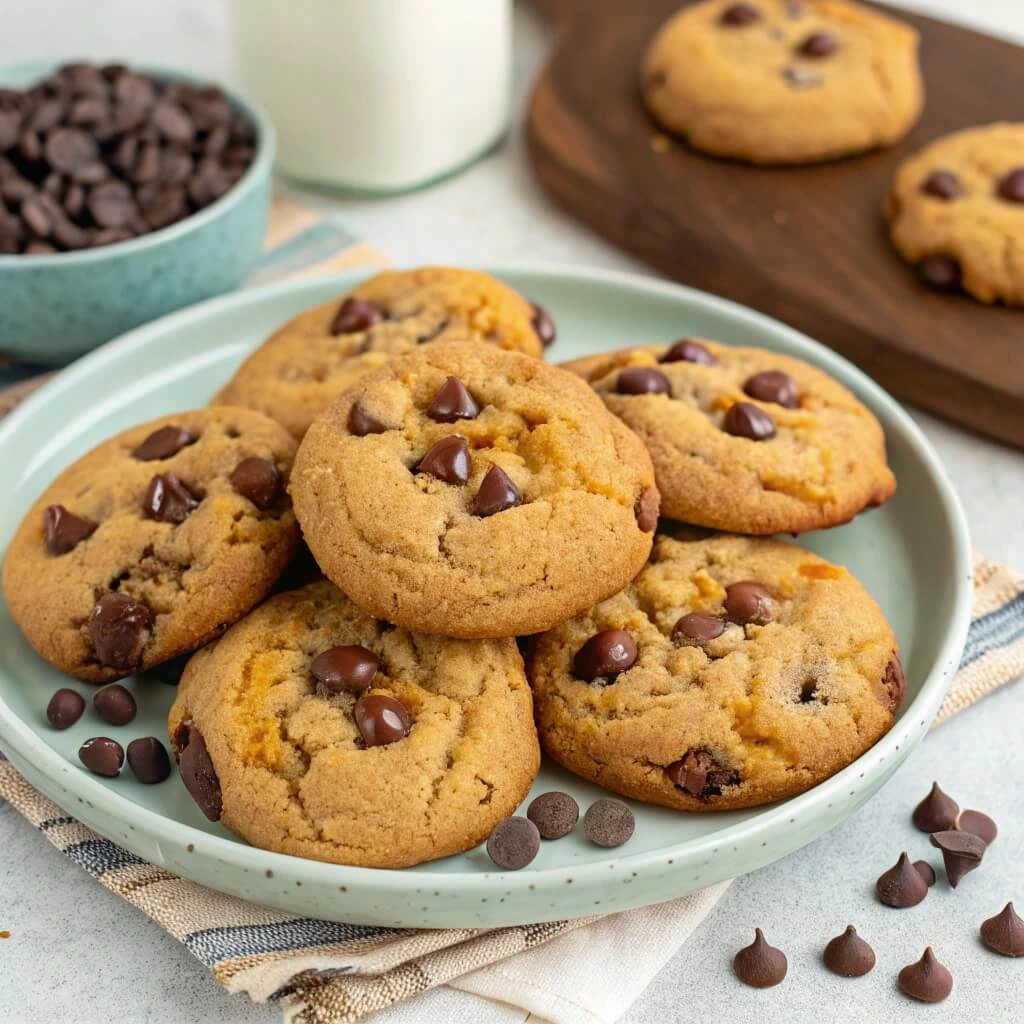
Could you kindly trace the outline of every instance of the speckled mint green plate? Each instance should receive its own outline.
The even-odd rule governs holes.
[[[137,735],[162,735],[174,688],[150,679],[131,680],[141,711],[130,726],[112,730],[90,712],[66,733],[49,729],[43,711],[53,690],[69,681],[35,656],[0,605],[0,746],[29,781],[77,818],[150,862],[214,888],[290,912],[366,924],[421,927],[496,926],[621,910],[668,899],[754,869],[789,853],[824,833],[861,805],[887,780],[927,731],[958,661],[969,622],[970,550],[962,512],[935,455],[901,407],[840,357],[776,322],[706,294],[634,276],[558,267],[505,267],[493,271],[554,314],[560,333],[550,358],[564,359],[629,343],[650,343],[693,334],[786,352],[815,363],[851,387],[883,422],[899,490],[891,503],[836,530],[803,536],[801,544],[850,568],[880,602],[899,636],[908,683],[906,700],[892,732],[848,768],[806,794],[757,810],[686,815],[634,803],[637,831],[627,846],[610,851],[589,845],[579,832],[545,845],[532,865],[517,873],[496,872],[482,849],[402,871],[349,868],[260,851],[205,820],[177,778],[146,788],[126,774],[105,781],[81,769],[75,752],[86,737],[113,732],[124,745]],[[348,288],[362,275],[353,273],[214,299],[136,330],[76,363],[9,417],[0,428],[0,547],[5,547],[27,508],[59,469],[105,438],[139,421],[204,404],[252,347],[285,319]],[[565,789],[585,808],[602,791],[546,764],[532,790]]]

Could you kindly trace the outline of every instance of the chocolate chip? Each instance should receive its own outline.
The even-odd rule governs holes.
[[[913,861],[913,866],[918,872],[924,880],[927,886],[931,888],[937,880],[935,870],[929,862],[923,860]]]
[[[998,830],[996,824],[992,818],[982,812],[970,809],[960,812],[953,826],[957,830],[973,834],[979,838],[989,847],[998,836]]]
[[[998,193],[1001,198],[1014,203],[1024,203],[1024,167],[1019,167],[1011,171],[999,180]]]
[[[156,130],[169,142],[184,144],[191,143],[195,132],[195,128],[192,120],[184,110],[170,102],[164,102],[155,106],[151,114],[151,121]]]
[[[555,322],[543,307],[535,303],[531,304],[532,312],[531,324],[541,343],[544,348],[549,347],[556,339],[557,334]]]
[[[959,177],[953,171],[939,169],[933,171],[925,178],[920,187],[922,192],[940,199],[949,200],[959,197],[962,193]]]
[[[957,261],[947,256],[939,254],[935,254],[926,257],[917,264],[918,273],[929,287],[941,291],[957,291],[960,287],[962,278],[960,265]]]
[[[857,934],[855,927],[851,923],[841,935],[835,937],[826,945],[823,955],[823,963],[833,973],[843,977],[860,977],[871,971],[876,964],[876,957],[870,945]]]
[[[329,331],[333,336],[364,331],[385,319],[385,312],[377,305],[370,301],[354,297],[348,297],[340,306],[329,327]]]
[[[142,504],[143,514],[148,518],[173,524],[180,525],[200,503],[186,485],[181,482],[174,473],[166,473],[154,476],[150,482]]]
[[[198,729],[191,723],[184,723],[178,732],[185,734],[174,738],[180,749],[179,770],[183,783],[195,802],[208,820],[215,821],[220,819],[223,807],[221,786],[204,738]]]
[[[527,808],[527,818],[533,822],[542,838],[547,839],[557,839],[563,837],[571,832],[579,819],[579,805],[570,794],[558,791],[551,791],[536,797]]]
[[[744,27],[760,21],[762,17],[761,12],[751,4],[743,3],[737,3],[729,6],[722,13],[719,20],[722,25],[730,27]]]
[[[280,495],[283,481],[280,473],[271,461],[258,457],[248,457],[239,463],[229,478],[231,485],[236,492],[253,503],[259,509],[266,510],[272,507]]]
[[[956,888],[962,878],[981,864],[987,845],[980,837],[971,833],[952,830],[944,830],[931,834],[931,843],[942,852],[947,878],[951,887]]]
[[[630,633],[617,629],[609,629],[598,632],[584,643],[574,656],[573,671],[577,677],[589,682],[600,679],[606,682],[611,682],[622,672],[630,668],[637,659],[638,653],[636,642]]]
[[[523,503],[523,494],[503,470],[494,464],[485,475],[471,505],[472,514],[479,517],[488,517]]]
[[[498,823],[487,840],[486,849],[490,858],[496,865],[504,870],[519,870],[533,861],[539,851],[540,843],[540,835],[535,824],[527,818],[515,816],[504,819]]]
[[[138,738],[130,742],[127,748],[127,761],[133,773],[139,782],[148,785],[162,782],[169,776],[171,769],[170,761],[166,748],[158,738],[150,736]]]
[[[31,233],[41,238],[47,237],[52,230],[53,221],[42,198],[37,195],[23,201],[20,208],[20,215],[22,220]]]
[[[624,368],[620,373],[617,380],[616,389],[618,393],[630,395],[661,394],[671,395],[671,386],[669,381],[662,372],[650,367],[636,366]]]
[[[366,412],[360,403],[356,402],[351,408],[348,419],[348,429],[355,436],[359,437],[386,432],[389,428],[373,416]]]
[[[834,34],[826,32],[816,32],[808,36],[797,48],[797,53],[802,56],[815,59],[827,57],[832,55],[840,48],[840,38]]]
[[[905,691],[905,679],[901,663],[898,657],[894,655],[887,665],[885,675],[882,682],[887,698],[887,706],[891,713],[896,711],[902,701]]]
[[[879,877],[876,884],[876,893],[880,901],[887,906],[900,909],[917,905],[928,895],[928,884],[909,859],[904,851],[895,865]]]
[[[812,88],[821,84],[823,80],[821,75],[804,68],[791,66],[786,66],[782,72],[783,77],[787,83],[795,88],[804,89]]]
[[[738,951],[733,960],[734,972],[742,983],[758,988],[773,987],[785,979],[788,966],[787,958],[783,952],[767,943],[760,928],[756,928],[754,943]]]
[[[643,489],[637,501],[635,508],[635,514],[638,527],[642,532],[649,533],[653,532],[657,526],[660,507],[660,494],[654,486],[648,486]]]
[[[665,768],[665,774],[671,783],[691,795],[700,799],[721,795],[722,789],[731,786],[740,785],[742,778],[738,770],[728,768],[719,762],[710,751],[703,749],[693,749]]]
[[[394,698],[381,694],[369,694],[361,697],[356,701],[353,711],[354,718],[365,745],[369,747],[391,744],[404,738],[412,727],[412,721],[406,706]]]
[[[747,395],[760,401],[777,404],[789,409],[795,409],[800,407],[799,393],[797,385],[793,378],[784,372],[771,370],[758,373],[747,379],[743,386],[743,390]]]
[[[753,581],[740,581],[727,587],[724,606],[729,618],[740,625],[750,624],[765,625],[773,619],[776,613],[776,602],[770,591],[762,585]]]
[[[610,798],[602,798],[592,803],[583,817],[583,829],[588,840],[596,845],[606,848],[614,848],[625,844],[633,835],[635,828],[635,819],[632,811],[624,802]]]
[[[480,407],[463,383],[455,376],[448,376],[445,382],[435,396],[427,410],[427,415],[436,422],[453,423],[461,419],[474,419],[480,414]]]
[[[331,648],[321,653],[313,660],[310,670],[315,681],[331,693],[360,693],[370,687],[380,667],[380,660],[374,653],[359,645],[344,645]]]
[[[116,726],[122,726],[132,721],[137,713],[137,706],[133,694],[120,684],[116,684],[102,688],[94,695],[93,704],[96,711],[107,723]]]
[[[98,527],[97,523],[77,516],[70,512],[61,504],[48,506],[44,511],[44,528],[47,546],[50,553],[56,556],[65,554],[73,549],[82,541],[88,538]]]
[[[194,435],[178,426],[168,425],[157,430],[148,436],[131,454],[134,459],[142,461],[151,461],[168,459],[172,457],[182,449],[195,443],[199,439]]]
[[[467,439],[457,433],[442,438],[431,447],[415,467],[415,472],[427,474],[450,484],[466,484],[470,475],[470,457]]]
[[[687,645],[691,643],[700,646],[709,642],[722,635],[725,628],[725,622],[719,617],[705,612],[692,612],[684,615],[676,622],[672,632],[672,638],[675,643]]]
[[[984,921],[981,926],[980,931],[982,940],[987,947],[1003,956],[1016,957],[1024,956],[1024,921],[1015,911],[1013,903],[1009,902],[1000,913]]]
[[[50,134],[45,144],[45,157],[51,166],[64,173],[70,173],[83,166],[94,164],[100,151],[94,138],[85,132],[75,128],[60,128]]]
[[[723,420],[723,430],[731,435],[755,441],[764,441],[773,438],[776,433],[776,427],[770,415],[758,406],[751,403],[741,401],[733,404],[727,411]]]
[[[912,814],[912,823],[921,831],[929,833],[950,829],[955,826],[959,808],[956,802],[942,790],[937,782],[934,782],[928,794],[915,808]]]
[[[122,228],[128,226],[138,215],[138,207],[131,189],[127,184],[117,181],[109,181],[96,185],[90,190],[87,201],[87,207],[97,225],[110,228]]]
[[[85,699],[77,692],[68,688],[59,688],[53,695],[48,703],[46,711],[46,717],[51,726],[57,729],[64,730],[76,723],[81,718],[86,706]]]
[[[936,1003],[945,999],[952,992],[953,982],[952,975],[937,959],[929,945],[920,960],[901,969],[898,976],[898,987],[908,996],[917,1000],[929,1003]]]
[[[714,365],[717,361],[708,348],[700,342],[690,339],[681,339],[673,344],[658,360],[662,363],[667,363],[683,361],[705,365]]]
[[[112,592],[102,595],[95,605],[88,621],[87,628],[96,657],[102,665],[122,671],[130,671],[137,668],[150,635],[153,624],[153,615],[146,606],[119,592]]]
[[[89,770],[98,775],[106,777],[117,777],[124,762],[124,750],[116,741],[106,737],[95,737],[85,741],[80,748],[78,754],[80,760]]]

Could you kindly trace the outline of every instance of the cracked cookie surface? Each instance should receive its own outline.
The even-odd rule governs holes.
[[[324,573],[372,615],[419,631],[461,637],[511,636],[540,631],[617,591],[642,567],[649,551],[658,509],[651,460],[642,442],[605,408],[590,389],[574,375],[526,356],[486,345],[438,342],[398,358],[348,392],[315,421],[300,446],[290,487],[305,538]]]
[[[432,341],[482,341],[539,358],[543,348],[533,325],[534,307],[514,290],[489,275],[476,271],[442,267],[426,267],[407,271],[386,271],[371,277],[341,297],[301,313],[280,328],[251,355],[214,399],[214,404],[233,404],[255,408],[282,423],[299,440],[314,418],[343,391],[396,356]]]
[[[725,346],[701,339],[686,339],[674,345],[647,346],[581,358],[561,365],[589,382],[610,409],[644,440],[653,458],[664,515],[691,524],[746,534],[797,533],[846,523],[866,507],[883,504],[895,490],[895,480],[886,463],[884,435],[875,417],[838,382],[803,361],[760,349]]]
[[[418,635],[390,627],[365,615],[330,583],[321,581],[271,599],[190,660],[167,722],[173,745],[180,753],[183,736],[201,734],[212,770],[208,773],[224,825],[258,847],[315,859],[359,866],[401,867],[472,849],[525,798],[540,763],[530,692],[514,640],[464,641]],[[361,693],[328,691],[314,679],[316,658],[338,645],[358,646],[377,658],[377,670]],[[354,709],[367,694],[388,697],[405,707],[410,724],[403,738],[373,746],[365,744]]]
[[[916,266],[927,284],[948,291],[960,287],[981,302],[1024,306],[1024,123],[997,123],[957,132],[938,139],[899,165],[884,207],[893,243],[905,260]]]
[[[8,550],[3,565],[3,590],[12,616],[39,655],[58,668],[85,681],[102,682],[149,668],[197,648],[240,617],[265,596],[288,563],[300,534],[285,488],[297,444],[280,425],[251,410],[227,407],[173,414],[130,429],[104,442],[62,472],[27,513]]]
[[[724,535],[693,539],[658,536],[649,564],[624,591],[538,638],[528,667],[543,750],[570,770],[622,795],[682,810],[697,811],[753,806],[802,792],[849,764],[889,730],[904,689],[895,636],[878,606],[849,572],[789,543]]]
[[[911,26],[848,0],[710,0],[685,7],[664,24],[650,45],[643,63],[642,90],[647,108],[660,124],[703,152],[762,164],[801,163],[835,158],[895,142],[917,121],[923,105],[923,87],[918,60],[918,35]]]

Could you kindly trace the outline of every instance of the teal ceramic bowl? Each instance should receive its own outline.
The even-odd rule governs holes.
[[[64,363],[128,330],[180,308],[237,288],[254,266],[265,234],[271,194],[271,177],[275,148],[275,132],[269,117],[256,105],[225,89],[229,101],[249,118],[257,130],[256,158],[245,174],[222,198],[190,217],[137,239],[98,248],[44,256],[0,255],[0,351],[38,363]],[[33,62],[0,69],[0,86],[24,88],[56,69],[56,64]],[[161,79],[197,81],[173,70],[150,67],[140,69]]]

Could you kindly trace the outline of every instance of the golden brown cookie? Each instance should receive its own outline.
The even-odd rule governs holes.
[[[418,631],[466,638],[521,635],[545,629],[621,588],[641,568],[649,552],[658,502],[650,459],[641,441],[612,416],[580,378],[527,356],[486,345],[436,342],[396,359],[340,397],[310,428],[298,454],[290,488],[305,539],[324,572],[370,614]]]
[[[544,752],[579,775],[626,796],[687,811],[732,809],[757,805],[799,793],[834,774],[864,752],[889,729],[905,688],[894,636],[879,607],[847,570],[788,543],[718,534],[704,539],[657,538],[649,564],[625,590],[537,639],[528,671],[534,689],[538,725]]]
[[[427,267],[405,271],[386,271],[369,278],[344,296],[299,314],[279,329],[251,355],[214,399],[214,404],[235,404],[257,409],[282,423],[299,440],[313,419],[343,391],[393,357],[429,341],[481,341],[540,357],[543,339],[553,339],[550,317],[497,279],[477,271],[439,267]]]
[[[981,302],[1024,306],[1024,123],[998,123],[953,133],[933,142],[898,166],[884,209],[894,246],[909,263],[916,266],[924,281],[935,289],[953,291],[961,287]]]
[[[918,36],[913,27],[848,0],[708,0],[684,7],[663,25],[649,47],[643,63],[642,86],[646,107],[661,124],[703,152],[763,164],[814,162],[844,156],[895,142],[918,120],[923,104],[923,87],[918,60]]]
[[[285,489],[297,444],[280,425],[252,410],[226,407],[174,414],[134,427],[99,445],[61,473],[26,515],[5,556],[2,586],[11,615],[34,648],[54,666],[81,679],[97,683],[132,674],[196,649],[243,615],[268,593],[295,549],[300,534]]]
[[[513,813],[528,791],[540,763],[531,696],[514,640],[464,641],[414,635],[365,616],[332,585],[323,581],[272,598],[189,661],[167,723],[183,781],[203,811],[258,847],[309,858],[359,866],[401,867],[464,851],[484,840],[498,821]]]
[[[895,490],[895,480],[887,465],[883,432],[872,414],[835,380],[800,360],[760,349],[732,347],[696,339],[685,339],[672,345],[649,346],[584,357],[562,365],[590,382],[607,406],[645,441],[654,462],[664,515],[693,524],[745,534],[798,533],[845,523],[866,507],[883,504]]]

